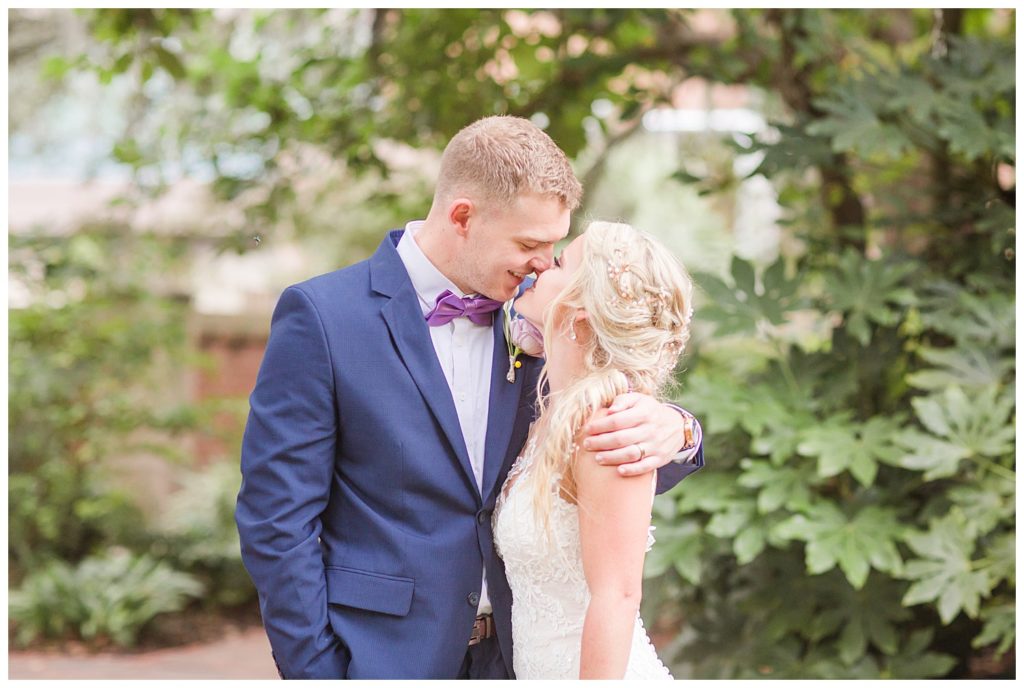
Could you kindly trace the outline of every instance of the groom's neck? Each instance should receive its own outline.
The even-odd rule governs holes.
[[[462,283],[461,272],[458,268],[458,253],[452,239],[449,228],[437,222],[429,215],[413,236],[415,242],[426,257],[434,267],[457,286],[465,293],[472,292]]]

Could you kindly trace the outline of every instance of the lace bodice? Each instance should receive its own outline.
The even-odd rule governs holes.
[[[527,479],[535,445],[533,438],[513,466],[499,496],[493,516],[493,525],[496,548],[503,560],[512,593],[513,664],[517,679],[578,679],[582,632],[590,595],[583,570],[577,506],[557,496],[557,478],[552,484],[554,495],[550,515],[550,540],[539,519],[534,519],[532,485]],[[627,670],[624,678],[673,678],[658,658],[638,615],[636,620]]]

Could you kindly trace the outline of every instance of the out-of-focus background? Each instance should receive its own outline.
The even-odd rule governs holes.
[[[481,116],[507,112],[532,119],[568,153],[587,192],[573,231],[592,218],[622,219],[660,236],[689,267],[699,288],[694,329],[675,398],[703,420],[708,467],[656,501],[657,545],[648,556],[643,617],[677,678],[1007,678],[1015,676],[1015,12],[1011,9],[812,10],[372,10],[9,10],[9,616],[12,679],[71,658],[64,673],[101,678],[100,660],[138,677],[274,676],[251,584],[241,564],[233,515],[241,430],[276,300],[284,285],[367,258],[388,230],[426,215],[441,149],[453,133]],[[195,660],[155,674],[144,658],[201,650],[245,637],[249,649],[217,649],[221,669]]]

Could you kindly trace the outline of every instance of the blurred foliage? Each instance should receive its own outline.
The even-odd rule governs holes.
[[[203,586],[197,579],[147,555],[136,555],[122,549],[112,549],[102,554],[90,557],[73,566],[57,560],[32,573],[18,589],[11,591],[9,600],[10,618],[16,627],[15,643],[23,646],[38,638],[64,638],[71,634],[96,643],[109,640],[122,647],[132,646],[143,627],[159,614],[181,610],[189,598],[202,596]]]
[[[191,471],[183,478],[180,488],[172,495],[169,506],[161,515],[157,528],[160,538],[151,550],[201,580],[207,592],[202,601],[206,607],[233,607],[256,599],[256,592],[242,562],[238,531],[234,518],[235,503],[241,482],[241,476],[235,461],[222,461],[202,470]]]
[[[153,277],[183,255],[183,246],[172,240],[132,233],[126,227],[108,226],[86,227],[69,238],[38,233],[11,235],[9,242],[10,273],[28,304],[9,311],[9,482],[10,516],[9,558],[14,579],[54,558],[75,562],[108,542],[140,547],[148,540],[144,521],[133,498],[111,486],[109,456],[144,452],[183,460],[183,450],[167,439],[199,424],[195,408],[171,404],[152,392],[161,382],[153,363],[171,366],[184,364],[186,302],[175,297]]]
[[[157,195],[179,174],[208,175],[218,196],[242,208],[244,233],[225,244],[246,251],[253,233],[271,238],[290,225],[297,234],[352,234],[371,247],[382,229],[370,213],[351,221],[350,206],[311,222],[301,211],[365,184],[354,197],[389,221],[425,203],[432,157],[459,128],[484,115],[507,113],[535,118],[579,164],[581,177],[591,189],[610,151],[640,126],[645,112],[671,103],[679,87],[695,77],[710,85],[740,86],[771,123],[766,130],[724,140],[737,156],[760,160],[752,171],[688,163],[672,177],[707,197],[727,197],[741,181],[764,175],[777,190],[785,236],[777,259],[756,263],[735,258],[726,274],[695,274],[703,295],[681,400],[704,419],[709,467],[656,503],[659,542],[649,556],[647,610],[676,638],[664,652],[678,674],[706,678],[906,678],[1013,675],[1015,580],[1014,362],[1015,16],[1013,10],[674,10],[668,9],[215,11],[108,9],[81,12],[97,40],[85,54],[56,56],[46,66],[58,79],[87,68],[104,80],[125,77],[134,83],[127,124],[111,154],[134,170],[139,187]],[[316,154],[334,161],[338,174],[320,175]],[[329,178],[304,197],[304,177]]]
[[[946,23],[889,47],[877,41],[886,26],[868,24],[855,45],[850,20],[863,23],[869,13],[806,11],[763,15],[779,34],[760,34],[765,47],[779,50],[765,87],[780,74],[802,74],[800,85],[777,86],[789,111],[779,127],[782,138],[762,137],[737,151],[764,155],[755,173],[771,178],[787,211],[788,230],[803,246],[765,266],[734,259],[729,275],[694,274],[708,299],[697,318],[713,324],[691,355],[684,402],[704,416],[710,470],[658,505],[659,534],[671,544],[648,560],[648,574],[663,577],[657,607],[671,603],[692,631],[672,647],[694,676],[732,678],[908,678],[1013,675],[1015,631],[1007,621],[1015,599],[1014,132],[1015,82],[1011,34],[967,29],[985,26],[983,13],[942,12]],[[808,338],[799,323],[825,323],[823,336]]]
[[[155,393],[168,383],[168,372],[196,362],[185,350],[186,299],[178,298],[173,269],[186,256],[187,244],[183,240],[142,233],[113,222],[83,227],[69,237],[35,231],[9,237],[10,274],[23,304],[9,310],[9,558],[11,581],[21,587],[11,594],[10,617],[20,645],[38,638],[76,635],[87,640],[110,639],[123,646],[132,645],[143,626],[158,613],[178,610],[203,588],[199,581],[146,554],[156,537],[140,508],[139,500],[118,476],[112,458],[150,455],[181,463],[190,457],[175,438],[203,425],[201,408],[167,401],[174,396]]]

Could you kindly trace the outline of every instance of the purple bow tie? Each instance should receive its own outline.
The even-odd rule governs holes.
[[[491,313],[502,306],[501,302],[483,296],[459,297],[446,288],[437,298],[434,308],[426,314],[426,320],[429,326],[434,327],[446,324],[458,317],[464,316],[469,318],[474,324],[481,325],[489,324],[491,320]]]

